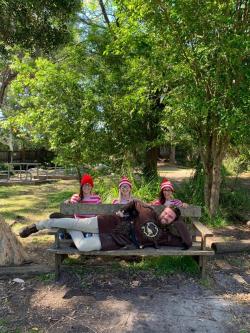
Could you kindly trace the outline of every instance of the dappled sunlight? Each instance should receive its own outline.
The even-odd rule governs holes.
[[[222,269],[229,270],[231,270],[233,267],[227,262],[223,260],[218,260],[220,259],[216,260],[216,266]]]
[[[8,223],[12,222],[18,214],[24,216],[26,220],[36,222],[42,219],[47,218],[50,213],[55,210],[58,210],[61,202],[66,198],[71,196],[74,192],[78,191],[78,183],[75,181],[59,181],[53,184],[44,184],[41,186],[30,185],[6,186],[0,186],[0,195],[1,199],[0,212],[5,218]],[[26,223],[22,223],[23,226]]]
[[[165,166],[162,166],[158,167],[158,172],[159,176],[164,177],[166,177],[174,181],[174,180],[178,181],[182,180],[186,180],[193,176],[194,172],[194,170],[193,169],[189,169],[174,167]]]
[[[133,303],[129,301],[125,300],[117,299],[114,297],[107,297],[107,300],[96,302],[100,312],[104,312],[107,313],[107,318],[110,318],[110,315],[112,315],[112,325],[109,319],[105,324],[105,318],[102,318],[102,322],[99,324],[99,328],[104,332],[106,331],[108,332],[112,330],[113,332],[117,331],[118,332],[122,332],[123,330],[129,331],[133,329],[134,324],[141,315],[138,311]],[[106,329],[103,327],[107,327]]]
[[[235,280],[239,283],[241,284],[248,285],[247,281],[240,275],[238,274],[233,274],[232,276],[234,280]]]
[[[36,308],[38,312],[40,307],[41,308],[50,308],[54,310],[63,309],[67,308],[67,307],[72,305],[73,301],[70,299],[65,299],[64,297],[66,290],[65,286],[59,287],[61,286],[52,285],[54,286],[50,286],[42,287],[36,290],[31,297],[30,302],[31,309],[32,308]]]
[[[229,300],[236,303],[250,305],[250,293],[226,293],[221,296],[225,299],[228,300]]]

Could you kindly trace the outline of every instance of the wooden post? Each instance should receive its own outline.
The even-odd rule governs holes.
[[[203,280],[206,276],[206,269],[207,257],[205,256],[200,256],[200,261],[201,265],[200,269],[201,273],[201,277]]]
[[[61,254],[55,254],[55,281],[58,281],[60,278],[60,273],[61,263],[62,261]]]

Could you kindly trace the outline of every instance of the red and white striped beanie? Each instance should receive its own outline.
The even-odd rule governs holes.
[[[119,188],[123,185],[127,185],[131,187],[129,188],[132,188],[132,184],[127,177],[123,176],[121,179],[120,183],[119,184]]]
[[[165,189],[169,189],[173,192],[174,192],[174,188],[173,185],[167,178],[163,178],[163,179],[160,186],[161,190]]]

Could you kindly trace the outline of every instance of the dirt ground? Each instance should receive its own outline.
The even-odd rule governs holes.
[[[25,277],[18,275],[0,279],[0,333],[66,333],[70,332],[85,333],[187,333],[195,332],[200,333],[250,333],[250,254],[244,253],[217,255],[211,258],[208,264],[207,278],[202,280],[198,276],[184,273],[179,273],[164,275],[157,275],[151,271],[138,271],[126,269],[114,269],[114,262],[100,258],[81,258],[81,264],[73,266],[64,266],[60,282],[54,282],[52,273]],[[53,258],[45,250],[48,246],[49,238],[42,244],[34,234],[24,243],[33,262],[44,265],[53,271]],[[215,236],[213,241],[244,239],[250,239],[250,228],[245,225],[238,225],[215,230]],[[189,175],[179,173],[173,181],[181,181]],[[15,278],[24,279],[15,281]]]
[[[159,276],[150,271],[132,271],[127,269],[119,270],[113,269],[114,263],[109,260],[101,258],[83,258],[80,265],[72,266],[64,266],[61,278],[57,283],[53,281],[53,274],[42,275],[33,277],[17,277],[23,279],[23,283],[14,281],[15,276],[0,280],[0,333],[44,332],[113,333],[187,333],[191,332],[234,333],[243,333],[250,332],[250,254],[239,253],[234,255],[218,255],[210,260],[208,266],[208,277],[202,281],[199,276],[181,273]],[[34,261],[53,266],[52,258],[44,250],[46,246],[35,246],[32,242],[29,250]],[[241,230],[226,230],[232,238],[241,238],[250,231],[242,227]],[[219,236],[222,231],[216,232]]]

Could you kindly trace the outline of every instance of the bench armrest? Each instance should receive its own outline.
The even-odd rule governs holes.
[[[201,236],[201,249],[204,250],[206,249],[207,245],[206,243],[207,237],[213,237],[213,232],[201,223],[202,222],[196,221],[192,221],[194,228],[198,231],[198,235]]]
[[[194,220],[193,225],[202,237],[211,237],[213,236],[213,232],[205,226],[200,222],[196,221],[195,222]]]

